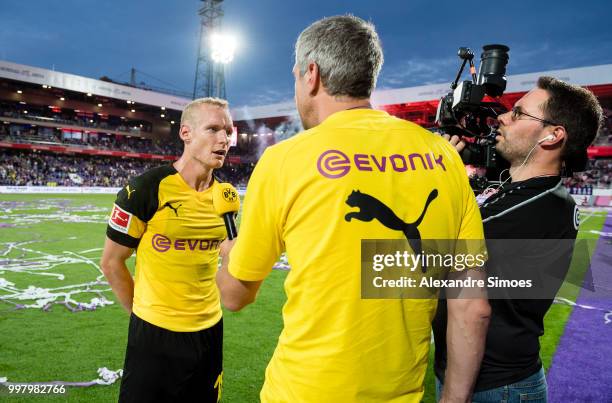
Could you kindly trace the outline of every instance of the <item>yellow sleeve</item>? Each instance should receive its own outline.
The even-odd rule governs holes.
[[[282,204],[279,196],[283,194],[282,185],[279,180],[279,174],[281,163],[278,153],[274,153],[272,148],[268,148],[257,163],[249,181],[244,202],[240,227],[236,243],[230,254],[229,271],[232,276],[242,281],[261,281],[269,274],[283,249],[282,230]]]
[[[460,232],[458,238],[461,239],[476,239],[480,240],[484,239],[484,233],[482,220],[479,208],[472,190],[470,189],[468,181],[466,193],[464,200],[464,207],[465,205],[463,216],[461,220]]]
[[[483,225],[479,208],[473,191],[470,185],[468,176],[463,162],[459,154],[454,147],[447,140],[442,140],[443,146],[449,149],[449,156],[453,165],[458,168],[455,170],[455,175],[459,175],[458,180],[462,196],[461,200],[462,204],[462,211],[461,222],[457,239],[465,239],[484,240],[484,234]]]
[[[456,245],[455,254],[463,254],[475,256],[479,255],[483,260],[487,261],[487,251],[482,220],[479,208],[473,191],[470,186],[467,174],[464,174],[462,180],[463,202],[463,214],[461,219],[461,223],[458,236],[458,242]],[[457,155],[460,164],[463,164],[458,154]]]

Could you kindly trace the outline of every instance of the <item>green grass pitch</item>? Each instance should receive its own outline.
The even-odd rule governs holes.
[[[115,196],[111,195],[11,195],[1,194],[0,202],[0,277],[23,289],[29,285],[50,288],[93,282],[101,274],[97,267],[105,235],[106,221]],[[91,311],[72,312],[62,305],[51,305],[47,313],[41,309],[16,309],[12,302],[0,301],[0,377],[7,377],[10,382],[87,381],[97,378],[96,368],[105,367],[114,370],[122,368],[127,336],[128,316],[118,303]],[[224,369],[223,402],[257,402],[265,368],[276,344],[282,325],[281,308],[285,300],[283,284],[287,272],[275,270],[265,282],[255,304],[238,313],[224,312]],[[117,402],[119,386],[118,382],[113,385],[84,388],[69,388],[66,396],[10,396],[3,394],[0,399],[15,402],[46,401],[95,402]],[[548,367],[571,310],[570,306],[554,304],[546,318],[546,333],[541,340],[544,365]],[[589,217],[581,228],[581,237],[590,237],[589,247],[581,249],[575,256],[575,264],[578,269],[586,267],[585,261],[592,252],[596,237],[591,231],[600,229],[606,216],[596,214]],[[435,402],[433,376],[430,368],[426,378],[425,402]],[[91,287],[110,300],[117,301],[104,283]],[[71,297],[80,302],[90,302],[96,294],[76,294]],[[563,294],[574,300],[579,288],[564,287]],[[28,271],[12,271],[18,266]],[[0,297],[9,293],[0,289]],[[48,274],[64,275],[63,279]],[[31,304],[32,300],[16,302]]]

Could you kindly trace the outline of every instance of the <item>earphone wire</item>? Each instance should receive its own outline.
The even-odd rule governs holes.
[[[526,165],[531,155],[535,149],[539,144],[540,143],[536,143],[529,152],[522,163],[517,169],[515,172],[515,175]],[[486,188],[482,193],[486,193],[489,189],[493,188],[496,192],[500,190],[512,177],[510,174],[506,180],[505,180],[495,188],[494,189],[495,185],[492,185]],[[509,169],[504,169],[500,174],[499,179],[500,183],[501,181],[502,176],[505,171],[509,171]]]

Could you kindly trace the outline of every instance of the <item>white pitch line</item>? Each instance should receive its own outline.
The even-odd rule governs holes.
[[[104,249],[102,248],[92,248],[94,249],[90,249],[77,252],[80,253],[87,253],[91,252],[100,251]]]
[[[101,269],[100,269],[99,265],[92,260],[83,256],[80,255],[74,252],[68,251],[63,251],[63,253],[70,254],[78,257],[82,259],[83,262],[93,266],[94,267],[101,273],[102,273]]]
[[[608,232],[603,232],[595,230],[591,230],[588,232],[592,233],[600,235],[598,236],[608,237],[612,237],[612,233]]]
[[[592,211],[588,213],[590,214],[585,215],[585,217],[584,219],[580,219],[580,225],[582,225],[590,219],[590,218],[596,213]]]
[[[568,306],[576,307],[589,310],[594,310],[604,312],[604,323],[607,324],[612,323],[609,317],[612,315],[612,310],[601,308],[583,304],[579,304],[575,302],[565,298],[561,297],[554,297],[554,303],[561,304],[570,305]]]

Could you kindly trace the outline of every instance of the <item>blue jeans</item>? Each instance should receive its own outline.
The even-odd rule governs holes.
[[[472,403],[517,403],[521,402],[538,403],[547,403],[547,386],[543,367],[538,372],[515,383],[492,389],[476,392],[472,396]],[[443,386],[436,377],[436,399],[440,399]]]

